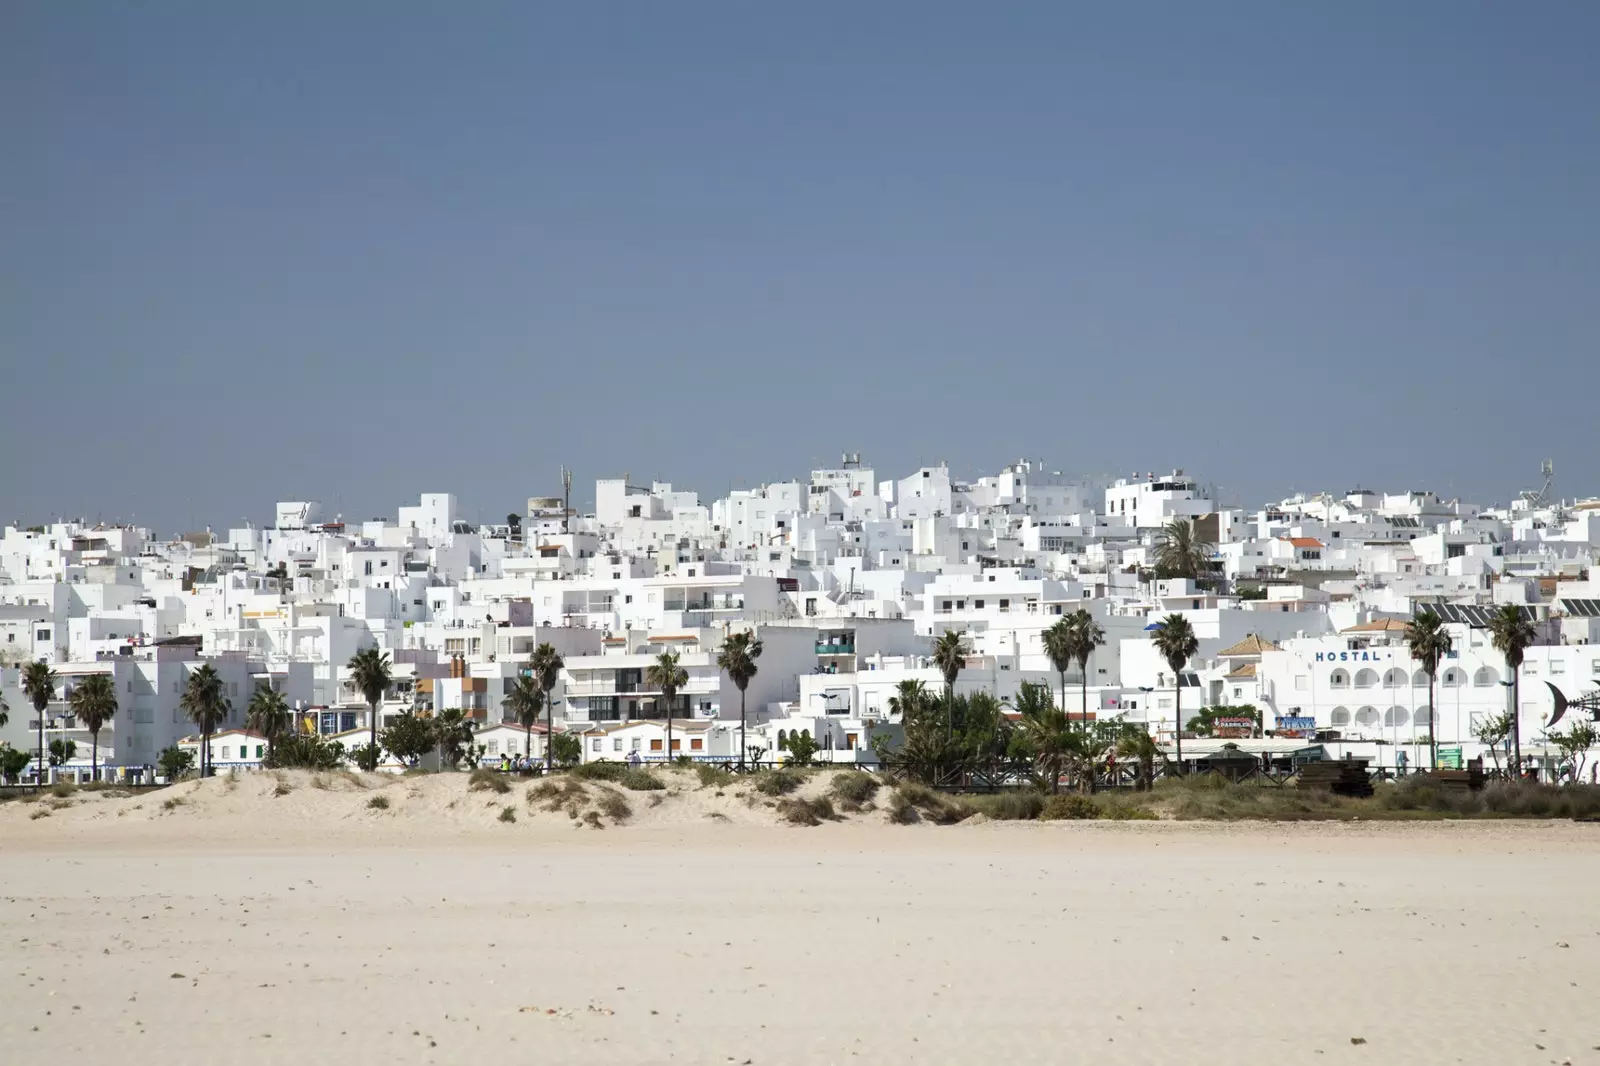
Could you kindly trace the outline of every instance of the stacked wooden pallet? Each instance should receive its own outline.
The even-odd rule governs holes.
[[[1309,762],[1303,765],[1300,772],[1298,787],[1330,791],[1337,795],[1357,797],[1365,797],[1373,795],[1373,789],[1367,773],[1367,760],[1352,759]]]

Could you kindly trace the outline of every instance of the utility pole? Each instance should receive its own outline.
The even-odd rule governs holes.
[[[572,472],[563,466],[561,468],[561,477],[564,493],[563,500],[564,504],[563,513],[563,534],[570,534],[570,495],[572,480]]]

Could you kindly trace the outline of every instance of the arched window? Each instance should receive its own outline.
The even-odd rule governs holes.
[[[1413,717],[1415,725],[1419,727],[1427,727],[1431,726],[1432,720],[1432,712],[1429,707],[1425,706],[1416,710]]]
[[[1393,706],[1384,713],[1384,727],[1395,727],[1407,725],[1409,719],[1409,714],[1403,707]]]
[[[1368,727],[1376,725],[1379,720],[1379,715],[1376,709],[1370,706],[1366,706],[1358,710],[1356,714],[1356,724]]]
[[[1385,688],[1394,689],[1407,687],[1408,682],[1408,674],[1404,669],[1394,668],[1386,672],[1383,683]]]
[[[1465,675],[1463,671],[1458,668],[1453,667],[1446,670],[1442,677],[1442,682],[1445,687],[1459,687],[1465,684]]]
[[[1429,679],[1426,671],[1422,669],[1417,669],[1412,677],[1412,685],[1420,687],[1425,687],[1428,683]]]
[[[777,744],[778,750],[782,751],[787,750],[788,737],[785,730],[780,729],[777,736]]]
[[[1489,687],[1498,683],[1499,679],[1498,673],[1492,667],[1484,666],[1477,671],[1474,677],[1474,685],[1478,687]]]
[[[1335,669],[1330,676],[1330,686],[1333,688],[1345,688],[1349,686],[1350,682],[1348,673],[1342,669]]]
[[[1378,676],[1376,672],[1370,669],[1364,668],[1356,674],[1354,683],[1357,688],[1366,688],[1375,687],[1378,682]]]
[[[1337,727],[1341,727],[1348,726],[1351,720],[1351,715],[1349,709],[1342,706],[1334,708],[1330,716],[1330,725]]]

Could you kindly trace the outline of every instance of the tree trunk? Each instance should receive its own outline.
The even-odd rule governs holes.
[[[369,751],[374,770],[377,766],[376,735],[375,731],[377,702],[373,701],[369,703]]]
[[[1511,699],[1511,721],[1513,745],[1512,775],[1514,779],[1520,779],[1523,773],[1520,746],[1519,697],[1520,667],[1513,667],[1512,672]]]
[[[1061,708],[1065,716],[1066,713],[1065,707],[1066,703],[1065,689],[1066,681],[1066,673],[1064,670],[1059,672],[1059,679],[1061,695]]]
[[[545,742],[545,759],[547,776],[553,773],[553,704],[550,699],[548,691],[544,696],[546,714],[546,722],[547,728]]]
[[[36,766],[35,781],[36,791],[41,790],[46,766],[44,734],[44,717],[45,711],[43,707],[36,707],[38,726],[38,757]]]
[[[91,732],[91,783],[95,783],[98,781],[97,766],[97,757],[98,729]]]
[[[745,686],[739,686],[741,709],[740,732],[740,745],[739,766],[741,771],[746,770],[746,707]]]
[[[525,727],[525,758],[531,758],[531,720]]]
[[[1438,715],[1435,703],[1435,679],[1434,672],[1430,670],[1429,674],[1430,746],[1430,765],[1432,770],[1437,771],[1438,767],[1437,754],[1438,750],[1437,741],[1437,729]]]
[[[1087,669],[1085,663],[1081,668],[1081,704],[1080,721],[1083,729],[1087,733]]]
[[[665,755],[667,763],[670,764],[674,758],[673,751],[672,718],[673,709],[672,705],[674,693],[667,691],[666,696],[666,748]]]
[[[1187,773],[1183,760],[1181,744],[1182,723],[1181,718],[1181,673],[1180,671],[1174,687],[1175,705],[1175,735],[1177,770],[1177,775],[1181,777]]]

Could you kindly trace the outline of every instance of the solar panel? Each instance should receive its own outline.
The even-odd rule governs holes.
[[[1430,611],[1448,623],[1465,624],[1474,628],[1488,628],[1493,615],[1499,608],[1495,606],[1439,602],[1418,605],[1417,612]],[[1537,622],[1538,618],[1533,608],[1525,605],[1518,605],[1518,610],[1526,620]]]
[[[1563,598],[1559,602],[1561,608],[1571,615],[1586,617],[1600,617],[1600,599]]]

